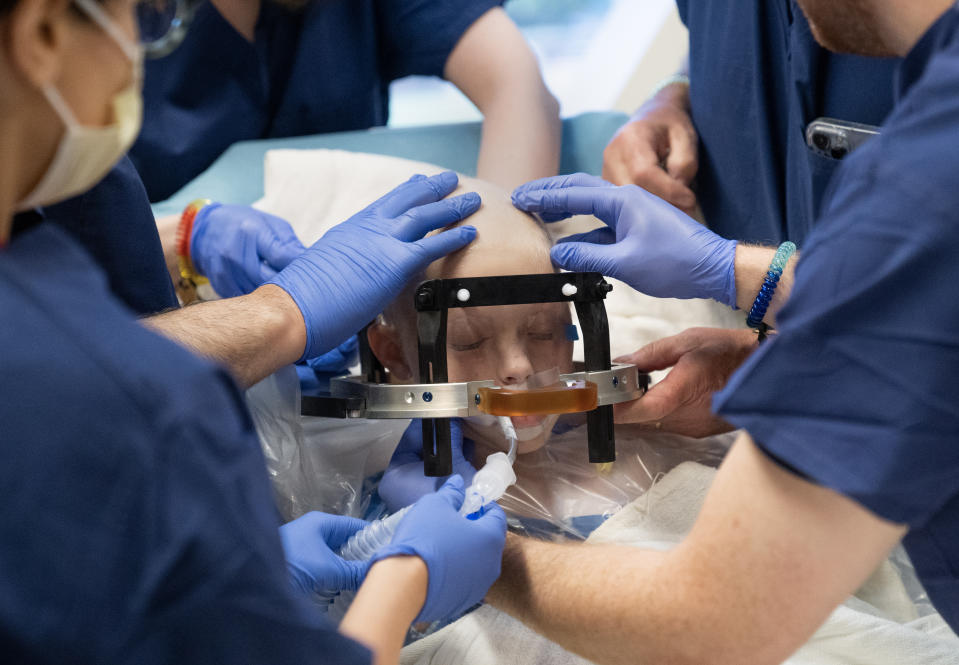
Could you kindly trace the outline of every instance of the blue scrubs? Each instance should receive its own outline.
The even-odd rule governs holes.
[[[69,236],[52,224],[40,223],[18,234],[0,256],[0,490],[0,579],[0,653],[4,662],[170,664],[369,663],[369,651],[342,636],[290,589],[263,457],[238,390],[227,374],[144,328],[110,296],[106,279]]]
[[[285,137],[370,128],[386,124],[388,117],[388,88],[390,81],[410,75],[441,76],[449,54],[470,25],[503,0],[316,0],[295,11],[263,0],[252,44],[239,34],[208,1],[200,7],[185,40],[170,56],[146,63],[144,99],[144,128],[130,153],[153,202],[166,199],[199,174],[232,144],[242,140]]]
[[[903,542],[933,603],[954,629],[959,629],[959,297],[959,196],[956,185],[959,160],[959,12],[955,5],[936,23],[903,63],[898,80],[899,99],[881,134],[845,161],[827,192],[822,216],[799,261],[792,296],[778,319],[779,330],[734,376],[713,403],[726,420],[745,428],[769,455],[805,477],[850,497],[880,517],[911,527]]]
[[[824,189],[838,162],[817,155],[806,147],[805,128],[811,120],[824,116],[879,126],[891,108],[893,95],[892,76],[897,61],[870,59],[829,53],[816,44],[805,19],[793,0],[759,0],[731,3],[724,0],[676,0],[680,14],[690,33],[691,114],[700,138],[700,165],[695,188],[708,225],[721,236],[775,245],[787,239],[802,244],[816,218]]]
[[[138,315],[147,315],[178,307],[178,301],[165,261],[154,217],[144,188],[131,161],[125,156],[105,179],[89,192],[59,204],[42,209],[44,217],[64,229],[91,254],[107,274],[111,291]]]

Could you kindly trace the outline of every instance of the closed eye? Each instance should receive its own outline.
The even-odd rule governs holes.
[[[531,332],[527,334],[530,338],[536,341],[551,341],[554,339],[554,335],[552,332],[546,333],[537,333]]]
[[[464,352],[479,349],[482,345],[488,338],[481,338],[475,342],[466,344],[456,344],[450,343],[449,346],[455,351],[460,352]]]

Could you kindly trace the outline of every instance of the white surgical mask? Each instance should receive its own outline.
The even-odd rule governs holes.
[[[143,63],[141,47],[131,41],[94,0],[73,0],[77,5],[114,40],[133,65],[133,76],[130,85],[115,95],[112,101],[113,120],[110,125],[103,127],[90,127],[80,124],[59,91],[52,85],[45,86],[42,92],[64,125],[65,130],[51,164],[33,191],[16,206],[19,211],[56,203],[85,192],[101,180],[129,149],[139,133],[142,117],[142,97],[141,88]]]

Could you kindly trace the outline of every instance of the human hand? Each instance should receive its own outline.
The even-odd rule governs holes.
[[[677,335],[656,341],[628,356],[617,358],[617,362],[635,364],[643,373],[673,367],[668,375],[637,400],[614,406],[615,422],[620,423],[638,423],[652,425],[659,429],[693,437],[703,437],[733,430],[732,426],[714,414],[711,407],[713,393],[723,388],[731,375],[757,347],[757,337],[753,331],[712,328],[691,328]]]
[[[638,290],[655,297],[688,298],[713,298],[731,307],[736,307],[735,263],[736,241],[722,238],[660,198],[634,185],[617,187],[597,177],[584,174],[576,174],[537,180],[517,188],[512,195],[513,204],[522,210],[538,213],[545,222],[554,222],[576,214],[593,214],[608,226],[563,238],[551,251],[552,261],[560,267],[573,271],[596,271],[623,281]]]
[[[306,345],[302,357],[309,358],[321,355],[363,327],[387,305],[406,283],[433,261],[463,247],[476,237],[475,227],[464,226],[424,238],[425,234],[466,218],[480,207],[480,198],[475,192],[442,200],[457,187],[458,177],[451,171],[427,178],[416,175],[346,221],[334,227],[269,282],[287,291],[300,310],[306,327]]]
[[[429,578],[426,601],[416,621],[430,621],[457,616],[481,600],[499,575],[506,532],[506,516],[496,503],[489,504],[482,515],[474,520],[458,514],[465,497],[463,479],[455,474],[436,492],[425,496],[415,503],[399,523],[390,544],[376,553],[370,561],[374,562],[391,556],[408,555],[419,556],[427,565]]]
[[[425,477],[422,453],[422,420],[414,419],[402,437],[379,484],[378,492],[389,510],[393,512],[413,503],[425,495],[435,492],[449,478]],[[463,451],[463,436],[459,419],[450,419],[453,472],[460,475],[468,486],[477,471],[465,457]]]
[[[602,175],[604,179],[618,185],[635,184],[660,197],[689,214],[693,213],[697,204],[696,197],[690,186],[698,170],[698,136],[689,113],[689,94],[687,85],[675,84],[666,87],[641,106],[617,132],[605,148]]]
[[[208,278],[214,290],[223,298],[245,295],[272,278],[305,250],[287,221],[248,206],[214,204],[205,205],[195,216],[190,242],[190,257],[198,272]]]
[[[322,593],[329,590],[356,590],[363,581],[370,564],[364,561],[347,561],[336,554],[342,545],[355,533],[369,525],[366,521],[350,517],[333,515],[313,511],[281,526],[279,531],[292,584],[304,593]]]

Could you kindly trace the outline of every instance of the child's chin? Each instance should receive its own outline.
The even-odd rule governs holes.
[[[552,415],[542,419],[538,425],[530,427],[517,427],[518,438],[517,447],[517,454],[521,455],[531,453],[543,447],[549,439],[558,416]],[[467,419],[464,423],[463,428],[464,436],[474,441],[481,442],[490,448],[504,452],[508,450],[508,444],[498,423],[484,424],[476,420]]]

